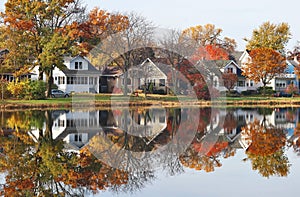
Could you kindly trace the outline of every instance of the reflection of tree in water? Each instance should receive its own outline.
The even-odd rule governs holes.
[[[123,191],[133,191],[140,188],[148,181],[153,178],[153,174],[145,172],[138,174],[133,174],[113,168],[101,162],[86,150],[83,149],[80,154],[64,151],[64,146],[63,141],[52,140],[52,120],[50,111],[38,112],[26,112],[31,121],[22,122],[23,114],[16,113],[10,114],[6,117],[6,125],[10,124],[14,126],[12,131],[8,133],[2,129],[0,140],[4,153],[0,158],[0,168],[1,172],[6,174],[6,182],[3,189],[3,195],[8,196],[52,196],[56,195],[61,196],[82,196],[89,191],[97,192],[97,191],[111,188],[117,191],[119,187]],[[46,127],[44,131],[41,126],[39,129],[39,137],[34,140],[27,129],[32,123],[36,126],[44,124],[39,124],[42,116],[46,122]]]
[[[6,180],[4,191],[6,196],[33,196],[38,194],[46,196],[61,195],[83,195],[87,192],[96,192],[100,190],[110,190],[114,192],[134,192],[142,189],[148,183],[155,179],[154,173],[156,169],[150,168],[153,163],[157,163],[167,174],[172,176],[184,171],[184,167],[211,172],[222,165],[221,160],[235,155],[236,148],[231,147],[231,142],[224,136],[218,136],[216,141],[204,138],[211,132],[212,120],[210,116],[212,112],[209,108],[200,109],[200,118],[191,116],[193,109],[178,109],[172,108],[166,110],[166,128],[156,135],[148,137],[131,135],[120,129],[105,129],[93,138],[89,144],[89,148],[82,149],[79,154],[65,151],[63,141],[52,140],[52,122],[51,111],[35,111],[17,112],[1,114],[1,128],[8,127],[13,128],[13,133],[2,130],[3,135],[0,140],[4,155],[0,157],[0,171],[6,173]],[[252,142],[246,152],[248,158],[251,162],[253,170],[258,170],[260,174],[266,177],[275,175],[280,176],[287,176],[289,169],[289,163],[285,153],[286,137],[284,131],[256,121],[244,126],[242,136]],[[224,128],[225,132],[235,128],[238,123],[233,111],[229,111],[224,118],[226,124],[217,126],[217,131]],[[189,148],[178,157],[177,153],[182,149],[181,143],[189,134],[193,134],[193,124],[197,126],[197,132]],[[109,159],[114,165],[98,160],[90,149],[91,146],[106,157],[110,157]],[[151,153],[163,147],[164,149],[155,158],[147,157],[147,152]],[[35,139],[30,130],[31,125],[39,129],[39,137]],[[140,111],[142,115],[150,120],[152,116],[146,111]],[[299,139],[294,141],[294,149],[299,152]],[[299,124],[295,130],[294,136],[299,136]],[[123,165],[123,170],[112,168],[119,164]],[[177,135],[180,127],[185,129],[184,133]],[[138,116],[131,111],[131,115],[138,121]],[[117,121],[111,121],[110,125],[117,126]],[[130,150],[122,155],[119,150]],[[172,141],[172,146],[165,146]],[[42,127],[46,121],[46,128]],[[130,166],[127,172],[126,166]]]
[[[289,146],[292,146],[294,150],[298,155],[299,157],[300,155],[300,124],[299,122],[296,126],[296,128],[294,130],[293,136],[288,140],[289,144]]]
[[[248,136],[248,140],[252,141],[251,142],[250,146],[247,148],[246,153],[250,162],[251,160],[253,170],[257,170],[262,176],[266,177],[275,176],[273,175],[282,176],[287,176],[289,169],[290,165],[287,157],[285,154],[286,136],[283,129],[279,129],[274,127],[267,127],[262,123],[261,125],[257,119],[254,122],[247,125],[243,128],[244,136]]]
[[[235,151],[233,148],[229,147],[228,141],[222,137],[217,136],[220,130],[222,125],[220,125],[221,121],[219,123],[214,129],[212,121],[215,117],[210,117],[211,113],[211,110],[207,108],[208,109],[201,109],[200,113],[202,118],[200,118],[200,122],[197,133],[192,143],[188,149],[180,157],[180,161],[183,166],[197,170],[203,170],[207,172],[211,172],[215,170],[216,167],[221,167],[222,165],[220,159],[223,158],[227,158],[234,155]],[[234,126],[228,124],[226,127],[232,129]],[[228,122],[228,118],[233,118],[228,114],[227,119]],[[215,110],[214,115],[218,114]]]
[[[228,146],[228,142],[220,140],[211,146],[206,143],[205,144],[201,143],[193,143],[189,149],[183,154],[180,156],[180,160],[182,164],[186,167],[192,168],[196,170],[204,170],[207,172],[212,172],[214,171],[216,167],[221,167],[222,165],[220,159],[221,158],[227,158],[230,156],[234,155],[234,153]],[[204,146],[208,146],[213,147],[205,154],[202,153],[203,147]]]

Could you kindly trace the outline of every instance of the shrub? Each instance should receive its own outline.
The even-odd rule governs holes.
[[[17,81],[9,82],[7,88],[10,92],[15,98],[21,99],[25,98],[26,95],[29,88],[30,88],[29,83],[30,83],[29,80],[25,80],[23,81],[19,81],[21,82]]]
[[[20,99],[45,99],[46,83],[42,81],[36,81],[24,80],[22,81],[11,82],[8,84],[8,88],[7,88],[14,97]]]
[[[247,91],[243,91],[240,93],[244,96],[254,95],[258,93],[257,92],[256,90],[245,90]]]
[[[30,81],[29,85],[29,89],[26,95],[26,98],[29,99],[45,99],[46,97],[45,93],[46,89],[46,83],[43,81],[37,81],[33,80],[35,81]]]
[[[3,99],[1,98],[5,99],[11,97],[11,95],[7,88],[8,86],[8,81],[7,81],[4,79],[0,79],[0,98]]]
[[[291,94],[297,94],[298,92],[298,88],[293,84],[289,84],[285,90],[286,93]]]
[[[273,94],[277,92],[273,90],[272,87],[265,87],[266,89],[265,90],[265,94]],[[259,94],[263,94],[264,92],[264,88],[263,87],[259,87],[258,90]]]

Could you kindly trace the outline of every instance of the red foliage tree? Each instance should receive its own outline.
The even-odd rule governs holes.
[[[200,60],[227,60],[229,59],[229,55],[227,51],[221,47],[217,45],[205,45],[207,46],[198,48],[191,58],[191,61],[194,63]]]

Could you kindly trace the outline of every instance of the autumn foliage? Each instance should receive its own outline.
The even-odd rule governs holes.
[[[247,77],[247,78],[256,82],[262,82],[263,84],[264,89],[267,84],[277,75],[283,73],[286,68],[286,64],[285,59],[281,54],[274,50],[269,48],[257,48],[250,51],[250,53],[251,60],[247,65],[247,66],[243,71],[243,75]]]
[[[203,47],[199,47],[196,51],[191,57],[190,60],[194,63],[195,63],[200,60],[228,60],[229,58],[229,53],[224,49],[217,45],[207,45]]]

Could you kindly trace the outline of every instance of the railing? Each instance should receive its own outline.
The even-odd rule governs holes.
[[[284,73],[277,75],[277,77],[286,78],[296,78],[296,74],[282,74]]]

